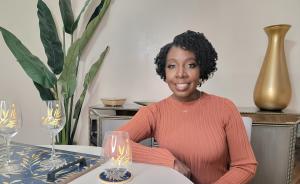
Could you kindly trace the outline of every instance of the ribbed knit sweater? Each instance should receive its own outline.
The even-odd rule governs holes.
[[[227,99],[205,93],[198,99],[191,102],[179,102],[171,96],[159,102],[141,108],[131,120],[119,129],[128,132],[132,141],[133,157],[133,161],[162,165],[174,168],[174,159],[178,159],[187,165],[190,169],[192,174],[191,179],[195,184],[240,184],[247,183],[255,174],[257,163],[247,136],[240,114],[234,104]],[[134,143],[153,136],[159,145],[159,148],[152,148],[136,143]]]

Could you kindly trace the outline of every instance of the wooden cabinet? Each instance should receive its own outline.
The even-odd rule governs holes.
[[[254,108],[239,108],[240,112],[242,116],[251,117],[253,121],[252,129],[251,142],[256,158],[259,164],[258,166],[256,175],[250,184],[297,184],[296,178],[300,177],[300,165],[295,165],[295,150],[297,130],[297,124],[300,117],[299,113],[289,111],[279,112],[259,111]],[[141,106],[134,104],[126,104],[121,107],[108,107],[101,105],[94,106],[89,108],[90,126],[90,145],[101,146],[103,137],[105,131],[112,130],[125,123],[136,113]],[[149,146],[154,146],[154,141],[150,139],[142,143]],[[294,175],[294,167],[299,169],[299,175]]]

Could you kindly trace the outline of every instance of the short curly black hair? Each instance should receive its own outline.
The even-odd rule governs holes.
[[[212,45],[206,38],[203,33],[195,32],[189,30],[185,32],[176,36],[173,40],[173,42],[169,43],[162,47],[155,59],[155,64],[157,65],[156,70],[157,74],[164,80],[166,79],[166,75],[165,70],[167,55],[171,47],[179,47],[190,52],[194,53],[197,62],[199,66],[200,73],[199,82],[200,80],[199,86],[210,77],[217,70],[216,63],[218,57],[217,53]]]

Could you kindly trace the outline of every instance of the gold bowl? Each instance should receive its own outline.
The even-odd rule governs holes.
[[[125,103],[126,99],[127,98],[101,98],[102,103],[106,106],[121,106]]]

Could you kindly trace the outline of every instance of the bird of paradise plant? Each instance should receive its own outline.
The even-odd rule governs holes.
[[[37,4],[40,33],[40,37],[47,57],[47,63],[48,67],[36,56],[28,50],[16,36],[6,29],[0,26],[0,30],[6,44],[28,76],[33,80],[33,83],[39,92],[40,96],[42,100],[52,100],[62,98],[64,103],[66,118],[66,124],[64,128],[60,133],[57,139],[57,144],[73,144],[74,139],[82,107],[86,94],[88,88],[90,84],[95,77],[109,49],[108,45],[106,48],[100,55],[99,59],[91,66],[90,70],[86,73],[83,85],[83,89],[76,104],[74,106],[74,94],[76,90],[79,61],[80,56],[101,21],[109,6],[111,0],[102,0],[93,13],[87,25],[85,30],[79,38],[75,39],[74,36],[74,31],[78,28],[78,23],[82,14],[90,3],[90,0],[86,1],[77,18],[75,20],[73,14],[71,0],[59,0],[59,5],[62,21],[63,19],[62,43],[59,38],[57,28],[53,17],[49,8],[42,0],[38,0]],[[66,48],[65,39],[66,35],[71,35],[71,44],[69,48]]]

